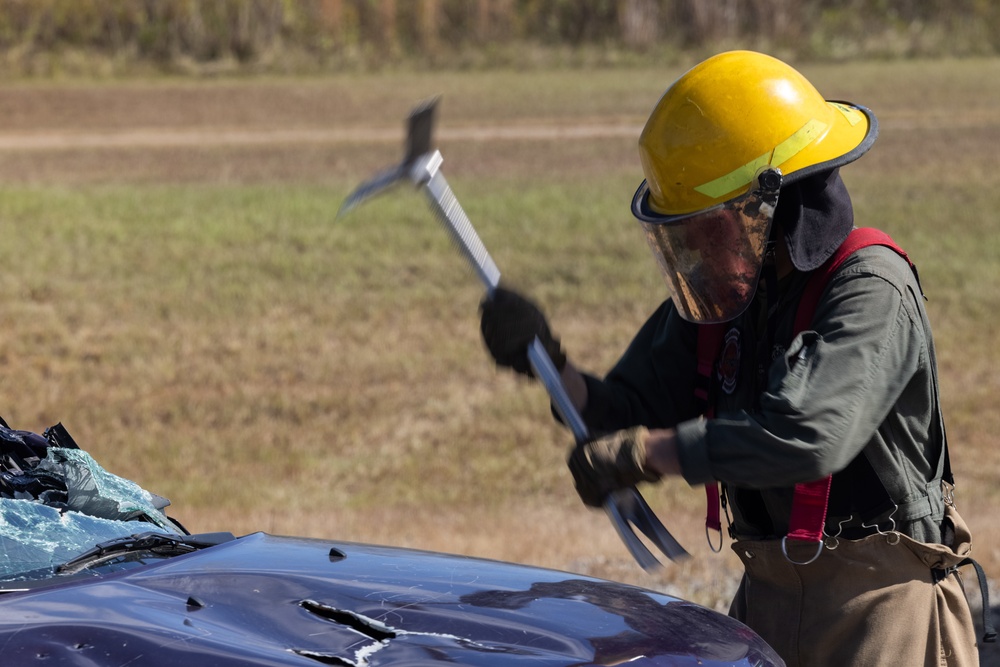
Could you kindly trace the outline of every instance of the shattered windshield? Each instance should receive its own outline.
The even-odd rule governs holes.
[[[45,578],[52,575],[55,567],[102,542],[148,531],[180,535],[183,531],[160,511],[167,503],[128,480],[107,472],[87,453],[79,449],[48,447],[45,456],[24,466],[24,459],[18,459],[19,465],[11,465],[10,457],[4,457],[6,464],[0,474],[0,581]],[[13,432],[0,427],[2,439],[7,439]]]

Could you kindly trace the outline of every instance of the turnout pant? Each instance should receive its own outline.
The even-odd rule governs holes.
[[[808,564],[793,564],[783,554],[780,540],[737,541],[732,544],[746,571],[729,613],[759,633],[784,659],[788,667],[905,666],[978,667],[979,661],[975,625],[957,566],[969,555],[971,540],[967,526],[953,507],[946,507],[945,522],[955,530],[954,546],[921,543],[898,533],[878,533],[859,540],[829,540],[816,560]],[[799,543],[788,549],[792,558],[806,562],[815,552],[815,545]]]

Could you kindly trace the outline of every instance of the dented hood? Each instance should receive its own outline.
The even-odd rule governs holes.
[[[256,534],[128,571],[0,595],[0,664],[175,666],[316,665],[366,666],[451,663],[465,665],[613,665],[781,665],[781,661],[753,632],[730,618],[698,606],[640,588],[559,572],[486,560],[383,547]]]

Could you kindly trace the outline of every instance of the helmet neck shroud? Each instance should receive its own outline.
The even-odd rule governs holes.
[[[839,173],[839,167],[831,170],[808,175],[782,187],[775,213],[775,228],[783,230],[792,264],[800,271],[807,272],[816,269],[830,257],[847,237],[854,226],[853,206],[847,189]]]

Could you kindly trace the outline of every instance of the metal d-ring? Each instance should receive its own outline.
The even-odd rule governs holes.
[[[817,560],[821,553],[825,542],[822,540],[817,541],[817,549],[812,558],[803,562],[797,561],[791,558],[788,554],[786,547],[788,537],[787,535],[783,537],[781,542],[782,552],[787,561],[796,565],[807,565]]]
[[[705,527],[706,540],[710,549],[713,553],[720,553],[723,547],[724,543],[724,538],[721,529],[719,531],[719,539],[718,548],[713,544],[710,535],[710,529],[707,524]]]

